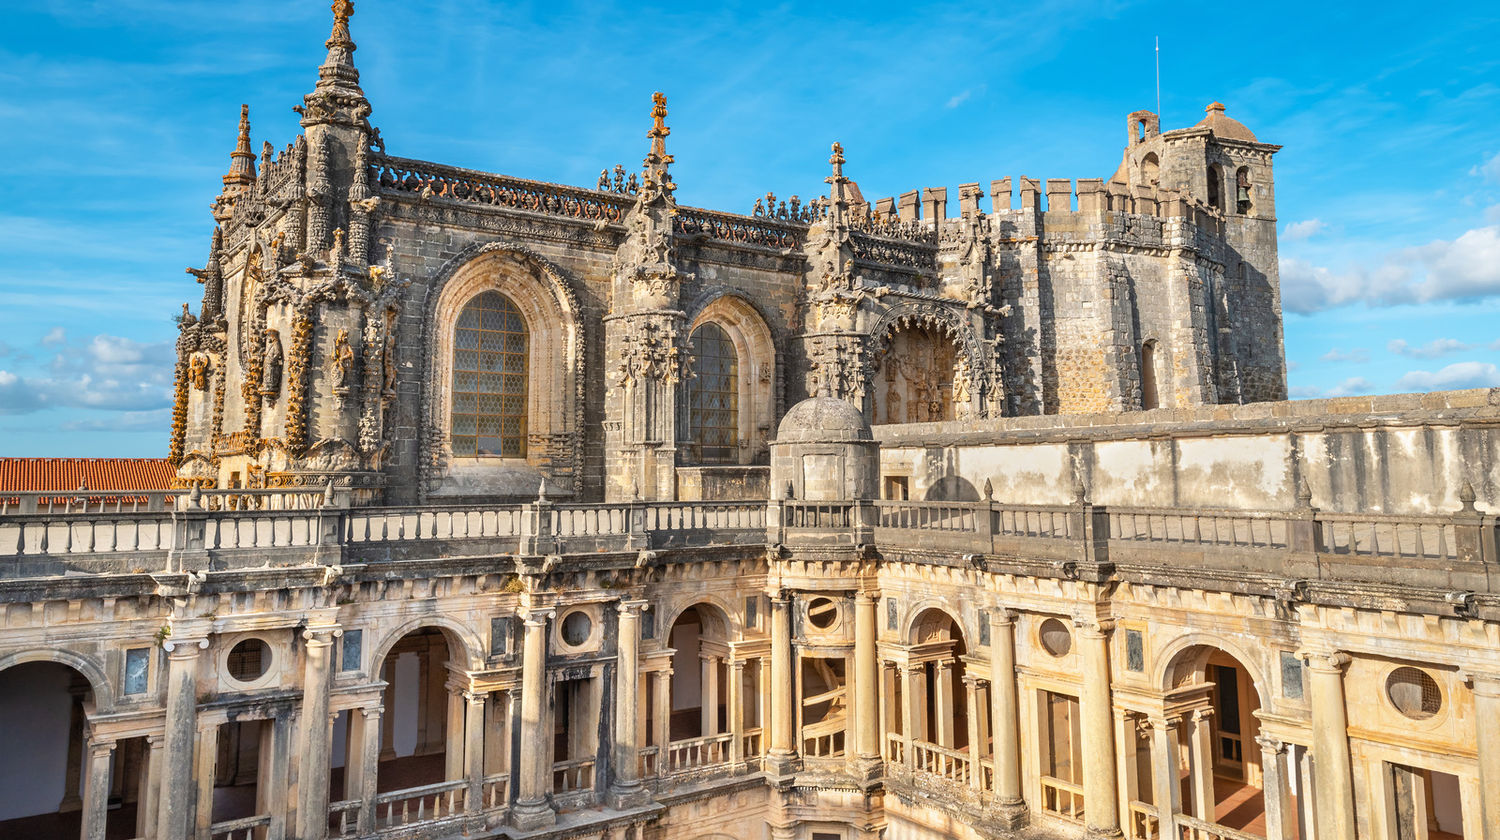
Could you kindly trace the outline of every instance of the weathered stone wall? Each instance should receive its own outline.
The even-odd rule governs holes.
[[[1295,505],[1299,482],[1305,482],[1315,507],[1333,512],[1412,514],[1443,513],[1459,509],[1459,492],[1466,481],[1474,487],[1480,508],[1500,506],[1500,436],[1493,431],[1500,418],[1500,389],[1478,390],[1117,413],[878,427],[883,475],[907,475],[913,498],[980,498],[987,480],[998,502],[1066,505],[1080,484],[1092,502],[1107,505],[1289,510]]]

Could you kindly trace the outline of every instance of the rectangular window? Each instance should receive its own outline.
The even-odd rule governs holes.
[[[745,608],[745,623],[746,627],[755,627],[758,623],[758,610],[759,596],[746,597]]]
[[[490,657],[504,657],[509,651],[510,617],[498,617],[491,619]]]
[[[988,647],[991,643],[991,630],[987,612],[981,611],[979,625],[979,645]]]
[[[1293,699],[1301,699],[1304,693],[1303,680],[1303,663],[1290,651],[1281,651],[1280,656],[1282,690],[1283,696]]]
[[[884,483],[884,499],[904,501],[909,499],[909,491],[908,476],[886,476]]]
[[[895,598],[886,598],[887,616],[887,624],[888,630],[898,630],[898,608]]]
[[[362,630],[345,630],[341,638],[341,652],[340,671],[360,671],[362,654]]]
[[[655,614],[655,610],[647,610],[642,613],[641,630],[641,637],[644,639],[655,639],[655,622],[654,618]]]
[[[1144,671],[1144,660],[1143,637],[1140,630],[1132,629],[1127,629],[1125,634],[1126,648],[1126,667],[1128,671],[1139,673]]]
[[[149,674],[150,648],[136,648],[126,650],[125,659],[124,694],[129,695],[135,695],[147,693],[149,686]]]

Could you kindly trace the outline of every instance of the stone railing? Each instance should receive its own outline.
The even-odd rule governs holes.
[[[424,822],[460,816],[464,812],[468,780],[455,780],[378,794],[375,800],[375,814],[374,825],[378,831]]]
[[[730,762],[730,746],[734,737],[732,733],[725,733],[720,735],[709,736],[672,742],[668,745],[666,765],[659,770],[663,774],[675,773]]]
[[[591,757],[557,762],[552,765],[553,783],[552,791],[557,794],[591,790],[594,784],[595,759]]]
[[[266,828],[272,823],[270,814],[265,814],[214,823],[209,826],[209,840],[256,840],[264,835]]]
[[[333,801],[329,806],[329,836],[338,838],[355,837],[359,834],[358,819],[362,804],[361,800],[357,799]]]
[[[782,221],[760,217],[750,217],[695,208],[680,207],[675,218],[674,228],[680,233],[737,243],[763,246],[778,249],[799,248],[807,230],[806,223]]]
[[[1157,840],[1160,836],[1159,826],[1160,822],[1160,814],[1157,806],[1132,799],[1129,803],[1129,816],[1127,828],[1127,837],[1131,840]]]
[[[971,782],[972,762],[968,753],[944,747],[924,741],[912,741],[912,768],[917,771],[949,780],[962,785],[967,785]]]
[[[633,198],[619,194],[503,176],[421,161],[386,156],[375,158],[371,165],[370,179],[384,193],[417,195],[421,200],[453,201],[547,214],[591,222],[616,223],[621,221],[633,204]]]
[[[1177,840],[1264,840],[1256,835],[1192,817],[1184,814],[1176,814],[1174,818]]]
[[[1079,785],[1044,775],[1040,778],[1041,788],[1042,810],[1047,813],[1070,820],[1082,822],[1084,816],[1085,805],[1083,788]]]
[[[902,239],[891,239],[858,232],[851,234],[850,241],[853,257],[858,261],[908,269],[924,273],[935,272],[937,267],[937,246],[926,242]]]

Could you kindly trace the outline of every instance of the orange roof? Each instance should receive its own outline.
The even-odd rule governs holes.
[[[0,458],[0,492],[73,492],[83,483],[89,490],[167,490],[176,470],[163,458],[7,458]]]

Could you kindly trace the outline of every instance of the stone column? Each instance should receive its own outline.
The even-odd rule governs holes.
[[[613,778],[611,798],[614,809],[623,810],[641,803],[646,796],[639,777],[640,731],[638,725],[638,707],[640,699],[639,645],[641,614],[647,602],[639,600],[621,600],[617,607],[618,617],[616,686],[612,752]]]
[[[1092,837],[1116,837],[1121,836],[1110,680],[1111,676],[1108,647],[1111,625],[1108,621],[1094,624],[1080,624],[1077,628],[1083,662],[1081,708],[1082,724],[1081,728],[1084,771],[1083,782],[1087,829]]]
[[[461,695],[464,705],[464,765],[469,787],[467,809],[471,813],[479,813],[485,806],[483,795],[485,744],[485,713],[489,698],[488,694],[465,691]]]
[[[719,734],[718,729],[718,678],[717,657],[704,655],[700,657],[701,676],[700,681],[700,721],[701,737],[711,737]]]
[[[989,613],[991,632],[991,691],[996,782],[995,793],[1002,813],[1012,829],[1019,828],[1027,822],[1027,810],[1021,787],[1018,683],[1015,674],[1015,652],[1014,633],[1016,614],[1009,609],[997,608]]]
[[[657,672],[656,688],[657,694],[656,710],[657,718],[658,774],[666,769],[665,765],[671,741],[672,694],[671,690],[673,671],[668,668]]]
[[[360,835],[366,835],[374,832],[379,760],[381,751],[381,734],[384,726],[382,705],[357,709],[360,720],[360,742],[357,795],[361,802],[357,824]],[[356,713],[351,711],[351,721]]]
[[[1500,726],[1495,725],[1500,719],[1500,674],[1473,674],[1472,679],[1477,739],[1479,790],[1484,791],[1500,791]],[[1481,812],[1482,840],[1500,840],[1500,797],[1486,796],[1480,803]]]
[[[878,674],[876,645],[878,592],[859,592],[855,599],[855,666],[854,671],[856,739],[856,752],[859,760],[868,766],[880,760],[881,753],[877,682]]]
[[[919,698],[917,694],[918,689],[914,671],[926,667],[922,665],[914,665],[908,662],[898,665],[902,682],[902,702],[901,706],[903,747],[903,762],[907,768],[915,767],[914,742],[917,738],[916,727],[920,719],[919,710],[925,708],[925,695]]]
[[[771,598],[772,608],[771,661],[772,723],[770,758],[777,763],[778,773],[791,769],[786,765],[796,756],[793,707],[795,701],[792,668],[790,599],[783,594]]]
[[[1189,729],[1191,814],[1207,822],[1215,822],[1216,797],[1214,786],[1213,765],[1214,749],[1212,729],[1212,709],[1202,708],[1193,710]]]
[[[1355,836],[1354,801],[1350,747],[1347,734],[1347,716],[1343,687],[1343,670],[1351,659],[1343,652],[1326,651],[1305,654],[1310,672],[1312,739],[1312,748],[1315,765],[1314,780],[1317,809],[1317,830],[1320,840],[1352,840]]]
[[[976,790],[983,790],[982,745],[980,739],[978,691],[979,679],[966,673],[962,679],[965,689],[966,696],[968,752],[970,757],[970,786]]]
[[[737,766],[743,762],[744,714],[743,700],[744,696],[744,659],[730,659],[728,666],[728,730],[731,735],[730,747],[728,753],[729,761]]]
[[[1152,735],[1153,801],[1158,813],[1161,837],[1176,837],[1175,815],[1181,812],[1181,782],[1178,759],[1179,753],[1179,744],[1176,718],[1151,718]]]
[[[327,626],[307,627],[303,632],[305,652],[301,722],[297,755],[299,767],[298,784],[298,838],[312,840],[326,836],[328,826],[331,740],[330,710],[331,650],[334,638],[342,633],[341,629]]]
[[[165,757],[164,770],[158,784],[159,813],[156,823],[160,840],[185,840],[192,835],[195,824],[197,786],[194,782],[194,751],[197,732],[196,717],[197,668],[200,651],[208,647],[207,639],[169,639],[162,643],[168,654],[165,722],[163,746]]]
[[[1284,840],[1287,836],[1286,827],[1289,820],[1295,825],[1295,815],[1291,814],[1290,795],[1286,771],[1286,746],[1284,742],[1261,733],[1255,739],[1261,750],[1262,777],[1265,827],[1267,840]]]
[[[444,781],[455,781],[465,777],[465,735],[466,705],[464,688],[448,685],[445,689],[447,700],[445,708],[446,722],[444,729]]]
[[[528,830],[546,827],[555,824],[556,815],[547,799],[550,783],[551,768],[547,763],[547,740],[552,736],[547,726],[546,705],[546,634],[551,611],[536,610],[529,613],[525,620],[522,684],[522,744],[517,803],[513,811],[513,820],[519,829]]]
[[[147,749],[147,756],[144,763],[145,770],[140,779],[140,791],[138,795],[136,836],[146,838],[155,836],[159,808],[160,780],[163,770],[163,736],[159,734],[146,735]]]
[[[111,783],[111,765],[116,745],[115,741],[89,737],[86,753],[81,767],[82,775],[82,837],[86,840],[105,840],[107,810]]]
[[[935,743],[945,748],[952,749],[955,743],[954,732],[955,723],[954,716],[954,690],[953,681],[954,663],[948,660],[934,662],[935,699],[933,712],[935,716]]]
[[[200,720],[195,734],[196,748],[194,775],[196,802],[194,810],[193,837],[208,838],[212,822],[212,807],[217,768],[217,749],[219,725],[206,723]]]
[[[80,677],[73,676],[68,689],[70,697],[69,735],[64,776],[64,795],[58,807],[59,812],[78,811],[82,806],[82,789],[86,781],[86,719],[84,701],[90,690],[89,684]]]

